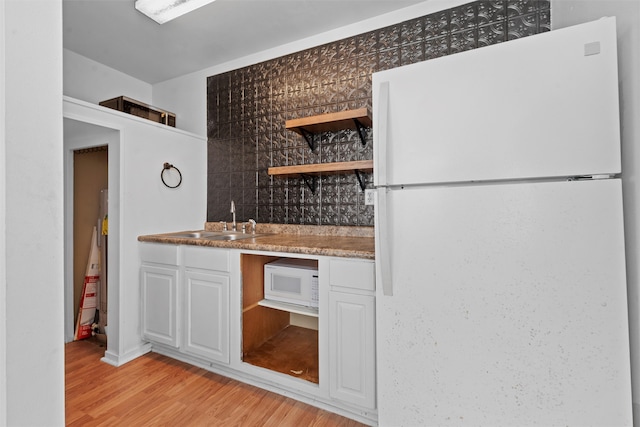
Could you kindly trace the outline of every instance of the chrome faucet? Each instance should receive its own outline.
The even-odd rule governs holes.
[[[231,203],[231,206],[230,211],[232,214],[232,229],[233,231],[237,231],[236,214],[236,210],[234,201],[232,199]]]
[[[256,221],[252,219],[249,219],[248,222],[251,226],[251,233],[254,234],[255,234],[256,230]]]

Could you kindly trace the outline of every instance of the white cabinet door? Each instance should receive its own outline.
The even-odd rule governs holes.
[[[142,334],[145,339],[178,348],[178,329],[177,325],[178,295],[178,267],[142,264],[141,268],[142,328]]]
[[[331,291],[329,297],[330,393],[332,398],[364,407],[375,408],[375,341],[374,296],[362,295]]]
[[[218,362],[229,363],[229,277],[226,275],[186,270],[185,275],[185,334],[184,351]]]

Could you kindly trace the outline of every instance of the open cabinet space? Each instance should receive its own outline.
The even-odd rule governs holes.
[[[249,352],[244,354],[243,362],[293,376],[311,382],[319,384],[318,349],[318,334],[317,330],[291,325],[287,325],[284,329],[274,335],[261,345]],[[266,310],[278,311],[273,308]]]
[[[242,283],[242,353],[244,362],[285,374],[317,384],[319,383],[318,334],[317,317],[303,315],[259,305],[264,299],[264,265],[277,260],[281,257],[249,254],[241,254]]]

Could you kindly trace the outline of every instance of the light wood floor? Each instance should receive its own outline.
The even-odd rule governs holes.
[[[66,366],[66,426],[283,426],[362,426],[362,424],[293,400],[154,353],[150,353],[120,367],[116,368],[100,361],[105,349],[89,339],[66,344],[65,348]]]

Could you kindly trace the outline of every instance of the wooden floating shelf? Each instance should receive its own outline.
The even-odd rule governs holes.
[[[301,165],[274,167],[268,168],[268,174],[271,175],[285,176],[306,175],[314,175],[331,174],[360,171],[361,172],[373,172],[373,160],[362,160],[360,161],[338,162]]]
[[[334,113],[330,113],[296,119],[286,121],[285,125],[287,129],[294,131],[303,136],[312,151],[317,147],[314,134],[322,132],[333,132],[345,129],[356,129],[362,145],[366,145],[365,127],[372,127],[371,114],[367,107]],[[298,176],[302,178],[311,191],[315,193],[317,185],[317,176],[325,174],[342,174],[348,172],[354,172],[363,191],[365,190],[365,183],[360,173],[373,172],[373,160],[365,160],[357,161],[274,167],[268,169],[268,175],[285,176]]]
[[[371,127],[372,123],[371,114],[367,108],[362,108],[358,109],[350,110],[334,113],[330,113],[290,120],[286,120],[286,128],[301,134],[305,131],[312,133],[332,131],[337,131],[349,128],[357,128],[356,121],[366,127]]]

